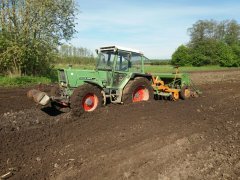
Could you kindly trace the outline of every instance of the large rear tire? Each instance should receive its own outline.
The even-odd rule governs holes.
[[[152,89],[151,83],[149,80],[143,77],[138,77],[133,80],[132,81],[131,79],[125,87],[123,91],[123,97],[122,99],[123,103],[127,104],[135,102],[146,101],[152,100],[154,96],[153,87]]]
[[[72,114],[76,116],[80,116],[82,114],[86,112],[91,112],[95,110],[103,105],[103,96],[102,96],[100,88],[99,88],[96,86],[89,84],[84,84],[79,87],[75,89],[70,99],[71,100],[71,104]]]

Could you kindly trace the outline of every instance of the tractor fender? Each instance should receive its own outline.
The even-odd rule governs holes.
[[[149,80],[150,82],[152,79],[152,75],[150,74],[134,73],[133,74],[132,73],[130,77],[127,82],[126,80],[125,82],[121,88],[122,88],[122,91],[124,89],[127,84],[128,84],[129,80],[133,80],[138,77],[143,77]]]
[[[103,89],[103,87],[96,82],[94,81],[90,81],[86,80],[83,82],[90,84],[91,84],[100,88],[101,89]]]
[[[150,82],[152,78],[152,75],[150,74],[145,74],[137,73],[133,73],[130,78],[131,79],[135,79],[137,77],[142,77],[147,78]]]

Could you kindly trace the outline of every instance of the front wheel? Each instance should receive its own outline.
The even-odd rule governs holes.
[[[123,97],[122,99],[123,103],[130,103],[134,102],[147,101],[153,99],[154,93],[153,94],[153,89],[149,80],[145,78],[141,77],[138,77],[133,80],[130,80],[126,86],[125,87],[123,91]]]
[[[79,116],[85,112],[91,112],[102,106],[103,102],[103,98],[101,92],[101,90],[97,87],[93,85],[89,84],[85,84],[75,89],[71,97],[71,105],[72,113],[77,116]]]

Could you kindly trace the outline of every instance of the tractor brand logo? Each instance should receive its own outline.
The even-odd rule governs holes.
[[[81,77],[78,79],[83,80],[94,80],[96,78],[86,77]]]

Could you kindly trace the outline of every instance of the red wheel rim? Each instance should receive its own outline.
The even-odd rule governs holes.
[[[133,94],[133,102],[136,102],[143,101],[145,97],[145,88],[141,87],[140,87],[136,89]]]
[[[82,102],[82,106],[85,111],[94,111],[92,110],[96,109],[98,103],[98,99],[97,96],[91,93],[89,94],[88,94],[84,97]]]

